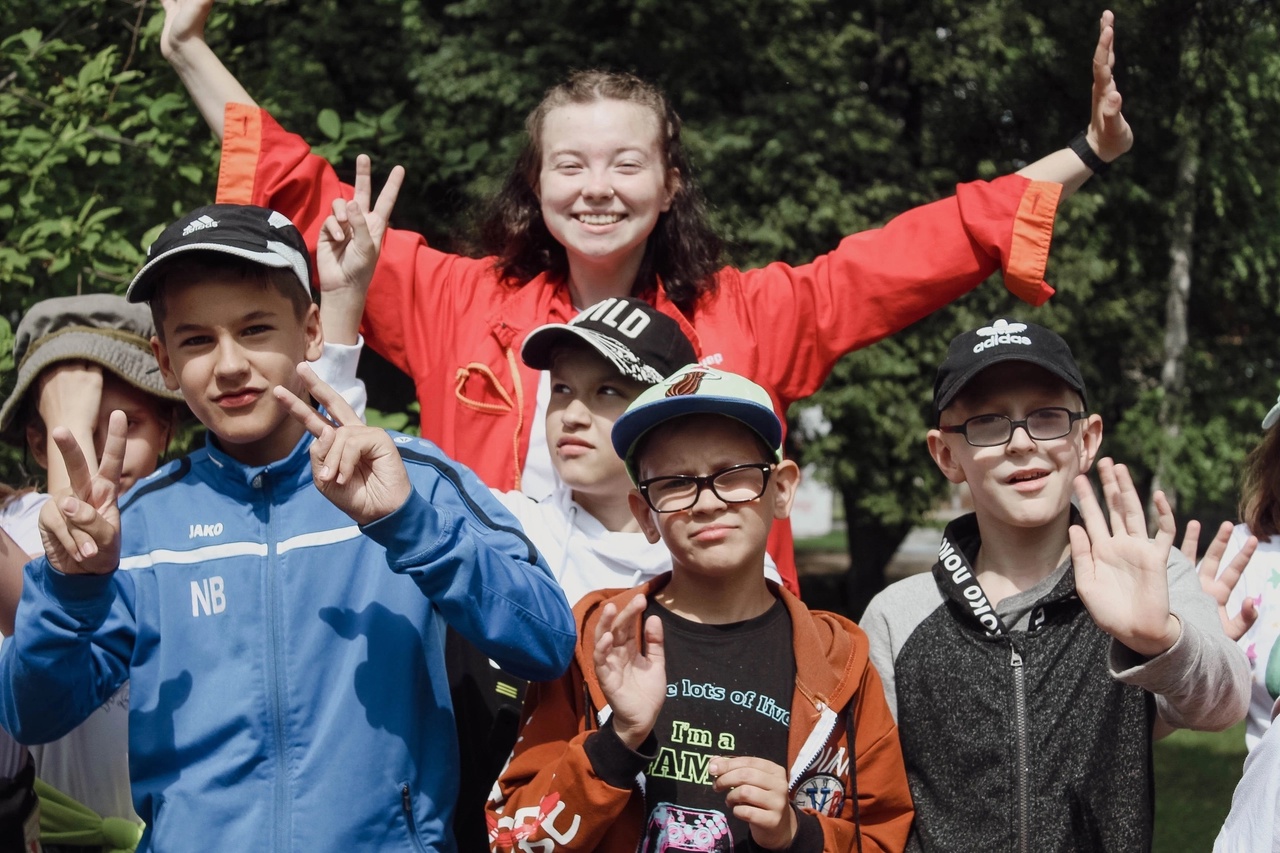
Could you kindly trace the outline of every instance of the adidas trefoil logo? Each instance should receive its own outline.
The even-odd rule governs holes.
[[[1002,344],[1016,344],[1029,346],[1033,344],[1031,338],[1017,334],[1027,329],[1026,323],[1010,323],[1003,319],[998,319],[990,326],[977,329],[976,334],[985,338],[973,347],[973,353],[979,353],[985,349]]]
[[[219,222],[206,215],[202,215],[187,225],[181,234],[185,237],[197,231],[211,228],[215,228],[219,226]]]

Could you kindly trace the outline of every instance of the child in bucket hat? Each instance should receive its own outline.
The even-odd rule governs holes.
[[[65,463],[49,436],[51,426],[66,426],[96,458],[102,453],[110,413],[118,408],[128,415],[129,429],[121,478],[122,490],[155,470],[176,426],[182,406],[181,395],[164,387],[150,343],[153,330],[150,311],[113,294],[93,294],[44,300],[31,307],[16,328],[14,351],[16,373],[13,388],[0,407],[0,436],[13,443],[25,442],[34,460],[46,471],[49,493],[57,493],[71,485]],[[130,847],[141,835],[140,820],[133,810],[129,786],[127,730],[128,689],[125,685],[76,729],[55,741],[30,748],[42,800],[60,793],[99,819],[108,819],[114,839]],[[21,565],[27,556],[43,553],[36,517],[49,494],[28,491],[14,493],[0,509],[0,527],[18,544],[3,569],[7,577],[0,598],[0,627],[11,634],[22,584]],[[54,809],[46,807],[42,814],[43,836],[50,841]],[[0,775],[13,776],[5,767]]]
[[[489,805],[490,847],[503,851],[574,839],[582,849],[651,853],[701,840],[699,849],[901,850],[912,816],[895,728],[861,630],[839,615],[809,610],[786,589],[762,577],[765,544],[773,521],[788,516],[800,475],[797,465],[780,454],[782,428],[767,391],[745,377],[691,364],[639,395],[614,424],[612,442],[636,486],[628,497],[644,536],[670,551],[673,571],[629,591],[603,590],[586,595],[576,606],[579,642],[574,662],[559,682],[531,685],[521,737]]]
[[[1152,732],[1157,725],[1219,730],[1242,718],[1249,695],[1244,657],[1224,634],[1212,599],[1202,591],[1195,570],[1173,544],[1174,524],[1168,501],[1157,491],[1159,533],[1149,540],[1141,501],[1126,468],[1103,458],[1098,469],[1112,524],[1110,530],[1087,475],[1099,451],[1103,422],[1086,408],[1084,381],[1068,346],[1058,334],[1033,323],[999,320],[956,336],[938,370],[934,393],[935,428],[927,434],[928,451],[948,480],[968,485],[975,511],[947,524],[933,571],[898,581],[873,599],[861,621],[898,723],[916,814],[910,846],[921,851],[1006,848],[1148,850],[1152,831]]]

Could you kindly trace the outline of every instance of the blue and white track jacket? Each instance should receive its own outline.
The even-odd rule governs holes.
[[[424,439],[395,435],[415,493],[393,514],[360,528],[318,492],[312,481],[307,435],[287,458],[264,467],[247,468],[211,445],[154,473],[122,498],[122,570],[107,576],[63,576],[41,558],[28,565],[15,636],[0,656],[0,723],[23,743],[56,739],[82,721],[127,679],[131,680],[130,761],[134,807],[149,827],[140,849],[254,851],[452,851],[451,821],[459,764],[443,654],[442,632],[446,621],[509,672],[534,681],[558,678],[573,656],[576,628],[565,597],[520,527],[476,477]]]

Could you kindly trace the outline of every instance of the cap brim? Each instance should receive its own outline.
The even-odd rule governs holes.
[[[135,276],[124,295],[129,302],[137,303],[149,301],[154,293],[157,266],[183,253],[194,251],[206,251],[235,256],[269,267],[280,269],[292,269],[299,280],[299,284],[310,294],[309,272],[299,269],[288,259],[278,253],[224,243],[193,243],[174,247],[149,260]],[[307,263],[304,255],[303,264]]]
[[[781,423],[772,409],[764,410],[760,405],[735,397],[698,394],[662,398],[626,412],[615,421],[610,437],[616,453],[625,461],[634,481],[636,476],[631,455],[636,444],[648,431],[672,419],[695,414],[711,414],[729,417],[742,423],[756,433],[776,455],[780,454],[782,439]]]
[[[990,356],[961,373],[955,374],[951,377],[947,387],[938,396],[934,402],[935,415],[940,413],[948,407],[973,378],[983,371],[997,364],[1008,362],[1024,362],[1042,368],[1060,379],[1082,396],[1082,403],[1085,399],[1085,393],[1080,378],[1071,376],[1050,360],[1023,353],[1008,352]]]
[[[615,366],[620,375],[651,386],[666,378],[657,370],[644,362],[629,348],[617,340],[588,329],[568,324],[549,324],[537,328],[526,337],[521,348],[521,358],[526,365],[537,370],[551,369],[553,353],[557,347],[571,341],[584,342]]]
[[[1264,430],[1269,429],[1275,425],[1280,419],[1280,399],[1276,404],[1272,407],[1261,422],[1261,426]]]

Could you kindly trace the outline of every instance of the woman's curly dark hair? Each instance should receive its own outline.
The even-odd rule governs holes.
[[[709,225],[705,202],[693,179],[692,168],[680,139],[681,122],[665,95],[656,87],[631,74],[596,70],[574,72],[563,82],[549,89],[540,104],[526,118],[526,142],[514,166],[480,222],[479,237],[483,251],[496,256],[496,264],[506,282],[521,286],[545,271],[564,279],[569,274],[566,250],[550,233],[543,220],[540,202],[535,192],[542,164],[542,129],[549,111],[568,104],[589,104],[603,99],[635,103],[652,110],[663,130],[662,153],[666,170],[676,169],[681,177],[669,209],[661,214],[646,243],[644,255],[631,294],[639,297],[652,292],[660,280],[667,296],[683,310],[691,309],[700,296],[715,289],[714,273],[720,266],[723,242]]]
[[[1241,520],[1248,526],[1250,533],[1262,540],[1280,534],[1280,426],[1272,426],[1247,457],[1242,477],[1241,498],[1238,510]]]

